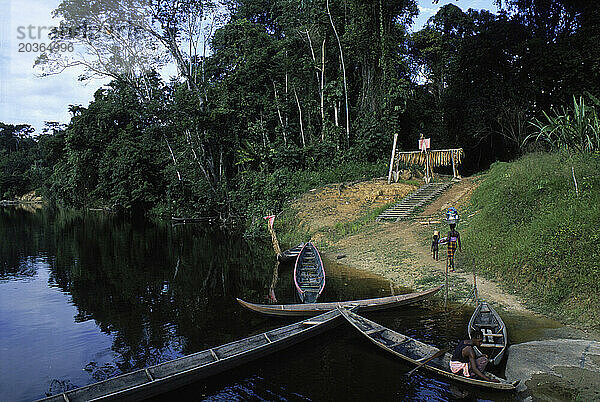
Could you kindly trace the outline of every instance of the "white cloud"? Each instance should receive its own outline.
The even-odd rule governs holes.
[[[29,50],[26,44],[49,42],[47,39],[37,38],[38,27],[49,27],[57,25],[57,20],[52,18],[51,13],[59,4],[61,0],[13,0],[8,2],[2,1],[5,9],[10,9],[9,13],[4,14],[4,21],[0,21],[5,27],[4,32],[8,31],[0,53],[3,62],[0,66],[2,95],[0,97],[0,121],[7,123],[25,123],[33,125],[39,133],[46,121],[58,121],[66,123],[71,119],[67,107],[71,104],[88,104],[97,88],[104,83],[100,80],[95,80],[86,85],[76,80],[81,71],[69,70],[57,75],[46,77],[38,77],[39,71],[32,67],[38,53],[18,50]],[[29,26],[36,27],[30,31],[35,35],[34,39],[29,39]],[[23,39],[19,32],[27,32],[27,37]],[[47,34],[47,29],[41,29],[42,33]]]
[[[439,9],[441,7],[432,8],[424,7],[420,5],[418,5],[418,8],[421,14],[422,13],[432,15],[436,13]]]
[[[18,51],[24,44],[43,43],[44,39],[38,39],[38,31],[47,35],[49,27],[58,26],[58,20],[52,18],[51,12],[60,4],[62,0],[0,0],[0,121],[13,124],[24,123],[33,125],[39,133],[43,127],[45,121],[58,121],[66,124],[70,119],[68,108],[70,104],[87,106],[92,99],[95,91],[110,81],[109,79],[96,79],[84,82],[78,81],[78,76],[82,73],[82,69],[73,68],[56,75],[39,78],[40,70],[32,68],[38,53]],[[178,75],[175,65],[169,64],[163,68],[162,75],[164,79]],[[47,38],[44,43],[50,43]]]

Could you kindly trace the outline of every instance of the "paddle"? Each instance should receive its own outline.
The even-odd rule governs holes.
[[[413,369],[406,374],[407,376],[411,376],[414,372],[423,366],[430,361],[444,354],[448,351],[449,351],[449,348],[445,348],[440,350],[420,363]]]

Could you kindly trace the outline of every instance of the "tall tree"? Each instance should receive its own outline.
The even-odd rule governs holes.
[[[9,198],[22,195],[31,190],[31,180],[28,174],[29,167],[32,165],[35,156],[36,144],[33,136],[34,128],[27,124],[7,124],[0,122],[0,197],[5,198]]]

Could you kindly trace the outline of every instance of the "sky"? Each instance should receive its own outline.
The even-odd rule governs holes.
[[[19,48],[29,43],[49,42],[47,32],[41,31],[43,39],[38,39],[34,30],[34,38],[19,39],[19,27],[45,27],[57,25],[57,21],[52,19],[51,11],[58,6],[61,0],[0,0],[0,68],[0,122],[15,124],[25,123],[34,126],[40,133],[45,121],[58,121],[66,124],[70,118],[68,110],[70,104],[89,104],[95,90],[103,84],[100,80],[84,85],[77,80],[80,71],[70,70],[54,76],[40,78],[38,70],[33,68],[33,64],[38,54],[33,52],[19,52]]]
[[[97,89],[109,81],[96,79],[85,83],[80,82],[77,78],[81,71],[71,69],[54,76],[39,77],[39,70],[32,68],[38,53],[23,51],[34,43],[49,42],[47,38],[37,38],[37,28],[41,29],[42,36],[48,32],[44,28],[58,25],[57,19],[52,19],[51,12],[60,4],[60,0],[0,0],[0,122],[15,124],[25,123],[33,126],[40,134],[45,121],[56,121],[67,124],[70,120],[69,105],[88,105]],[[418,0],[420,13],[412,27],[413,31],[418,30],[426,23],[427,19],[434,15],[441,6],[451,3],[466,11],[468,8],[490,10],[496,13],[497,9],[492,0],[440,0],[436,5],[430,0]],[[32,38],[28,35],[22,39],[29,26],[34,26]]]
[[[494,4],[494,0],[440,0],[437,4],[433,4],[433,0],[417,0],[419,10],[419,14],[415,20],[411,31],[417,31],[422,28],[430,17],[434,16],[441,7],[448,4],[453,4],[459,7],[464,11],[468,10],[469,8],[477,10],[485,9],[497,13],[498,9]]]

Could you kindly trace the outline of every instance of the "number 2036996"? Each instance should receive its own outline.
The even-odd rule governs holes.
[[[49,43],[51,44],[32,42],[22,42],[18,44],[18,52],[29,52],[35,53],[42,52],[74,52],[74,47],[73,43]]]

